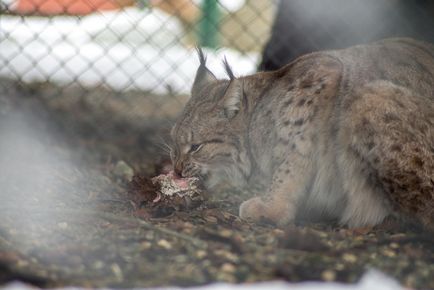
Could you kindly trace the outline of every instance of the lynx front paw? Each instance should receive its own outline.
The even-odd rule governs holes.
[[[292,221],[294,216],[287,205],[282,204],[276,205],[266,203],[261,200],[262,199],[257,197],[248,200],[242,203],[239,210],[239,214],[241,218],[249,221],[256,222],[266,221],[267,222],[271,222],[279,226],[283,226],[286,225]]]
[[[266,205],[262,202],[260,198],[252,198],[242,203],[239,210],[239,214],[241,218],[249,221],[258,222],[262,220],[267,219],[267,209]]]

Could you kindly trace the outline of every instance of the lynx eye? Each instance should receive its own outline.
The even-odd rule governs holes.
[[[202,146],[202,144],[192,144],[190,148],[189,153],[197,152]]]

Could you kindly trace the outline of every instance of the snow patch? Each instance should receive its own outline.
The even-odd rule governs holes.
[[[406,290],[397,281],[375,270],[369,270],[357,284],[349,284],[329,282],[312,282],[290,283],[280,281],[272,282],[253,283],[245,284],[235,284],[219,283],[202,286],[185,288],[177,287],[151,288],[135,288],[134,290],[206,290],[260,290],[264,289],[271,290]],[[35,290],[36,288],[17,282],[16,283],[12,283],[0,288],[0,290]],[[56,290],[84,290],[83,288],[75,287],[68,287],[64,288],[56,288]],[[109,290],[107,289],[99,289],[102,290]]]
[[[85,87],[103,86],[120,91],[136,89],[166,94],[169,90],[178,93],[189,93],[198,63],[198,59],[194,49],[182,46],[179,41],[184,32],[180,23],[175,19],[158,10],[129,8],[122,11],[98,13],[80,18],[67,16],[59,16],[50,18],[42,17],[1,16],[0,21],[0,76],[16,79],[29,83],[37,81],[42,82],[48,81],[63,85],[77,83]],[[208,56],[208,67],[219,77],[226,77],[221,61],[225,55],[229,62],[238,73],[243,75],[253,73],[258,59],[258,54],[242,55],[234,50],[224,49],[215,51],[204,49]]]

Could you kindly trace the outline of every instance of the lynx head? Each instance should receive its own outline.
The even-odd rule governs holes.
[[[191,97],[171,132],[173,143],[171,154],[174,170],[177,174],[184,177],[197,176],[202,177],[208,181],[208,185],[212,185],[216,177],[227,176],[238,183],[244,183],[250,172],[250,161],[247,154],[245,136],[247,131],[246,124],[246,109],[243,103],[245,99],[242,79],[236,79],[226,61],[224,63],[230,79],[226,80],[218,80],[206,66],[206,59],[202,51],[198,49],[200,62],[191,91]]]

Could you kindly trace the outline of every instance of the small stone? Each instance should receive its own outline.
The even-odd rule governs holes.
[[[226,238],[228,238],[232,236],[233,232],[233,231],[227,229],[223,229],[220,231],[220,235]]]
[[[353,263],[357,261],[357,257],[355,255],[346,253],[347,254],[344,254],[342,258],[343,258],[344,261],[351,263]]]
[[[125,161],[121,160],[117,162],[113,170],[114,175],[124,178],[129,181],[132,181],[132,179],[134,175],[134,171]]]
[[[166,240],[162,239],[161,241],[160,239],[157,243],[157,245],[167,250],[168,250],[172,249],[172,245]]]
[[[328,238],[328,234],[324,232],[317,232],[318,235],[322,238]]]
[[[396,253],[394,251],[389,249],[385,249],[383,252],[384,255],[388,257],[395,257],[396,255]]]
[[[120,282],[123,281],[123,274],[121,268],[115,263],[114,262],[111,266],[111,269],[117,280],[118,281]]]
[[[216,255],[224,258],[232,262],[237,262],[239,261],[239,257],[231,252],[223,250],[216,250],[215,253]]]
[[[195,253],[197,258],[199,259],[203,259],[205,256],[206,258],[207,252],[203,250],[199,250]]]
[[[280,229],[275,229],[273,230],[273,234],[275,234],[277,236],[282,236],[286,233],[282,230]]]
[[[393,243],[390,244],[390,246],[392,249],[396,249],[400,247],[399,246],[398,244],[393,242]]]
[[[95,261],[93,264],[93,268],[96,269],[102,269],[104,267],[104,263],[103,262],[98,260],[99,261]]]
[[[187,222],[183,223],[183,225],[184,229],[188,228],[189,229],[193,229],[195,227],[192,223],[188,222]]]
[[[331,270],[326,270],[322,272],[321,276],[324,281],[335,281],[336,277],[336,272],[335,272]]]
[[[143,250],[147,250],[151,248],[152,244],[150,242],[146,241],[142,242],[140,245],[140,249]]]
[[[214,216],[205,216],[205,220],[210,223],[214,224],[218,222],[218,219]]]
[[[222,271],[225,272],[229,273],[233,273],[236,271],[236,267],[233,264],[229,263],[224,263],[221,268]]]

